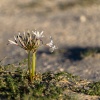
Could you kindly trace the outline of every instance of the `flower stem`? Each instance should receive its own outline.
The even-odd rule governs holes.
[[[32,60],[32,77],[36,76],[35,75],[35,71],[36,63],[36,53],[33,53]]]
[[[32,82],[32,78],[30,65],[31,65],[30,59],[31,61],[30,56],[30,51],[28,51],[28,66],[29,74],[31,82]]]

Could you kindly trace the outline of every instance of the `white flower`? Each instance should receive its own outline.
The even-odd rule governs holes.
[[[55,46],[51,36],[50,35],[50,39],[51,39],[49,43],[45,44],[50,47],[50,51],[52,52],[56,49],[58,48]]]
[[[51,39],[49,43],[45,44],[50,47],[51,47],[55,44],[54,43],[51,36],[50,35],[50,39]]]
[[[11,40],[7,40],[9,41],[9,44],[13,44],[18,46],[26,50],[27,51],[29,51],[36,52],[39,46],[40,47],[41,45],[45,45],[49,47],[50,47],[50,51],[52,52],[56,49],[58,48],[54,45],[54,43],[52,38],[50,35],[50,42],[46,44],[44,44],[42,39],[40,38],[44,37],[43,32],[42,30],[42,32],[36,31],[32,31],[32,33],[29,31],[25,32],[27,33],[24,32],[22,36],[20,33],[15,37],[14,35],[14,41]]]
[[[29,51],[36,52],[38,48],[40,45],[41,40],[40,39],[36,39],[36,37],[34,37],[35,35],[30,33],[29,30],[25,35],[25,31],[22,36],[20,33],[15,37],[14,35],[14,41],[10,40],[8,40],[9,43],[7,44],[13,44],[18,46],[22,48],[27,51]]]
[[[37,39],[39,39],[43,37],[44,37],[43,32],[42,30],[42,32],[36,31],[32,31],[34,35],[35,35]]]
[[[55,49],[56,49],[58,48],[54,45],[53,45],[50,50],[51,50],[52,53]]]

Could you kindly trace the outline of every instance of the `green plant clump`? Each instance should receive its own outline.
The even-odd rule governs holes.
[[[45,99],[50,100],[55,100],[59,98],[60,99],[64,98],[68,99],[66,98],[71,98],[71,97],[63,93],[63,91],[64,91],[66,87],[67,89],[67,84],[65,84],[67,79],[68,79],[69,76],[72,77],[71,75],[65,72],[66,73],[54,73],[56,74],[49,72],[41,74],[36,74],[36,76],[33,83],[29,82],[30,78],[28,74],[26,70],[26,72],[24,71],[20,71],[18,67],[18,70],[14,72],[9,72],[4,70],[3,72],[3,69],[0,73],[0,99],[15,100],[21,100],[19,99],[26,100],[47,100]],[[64,79],[65,83],[63,82],[59,82],[62,80]]]
[[[10,66],[13,70],[15,67],[11,65],[7,65],[9,66],[4,67],[0,67],[1,68],[0,73],[0,100],[5,100],[3,99],[12,100],[78,100],[75,94],[76,93],[82,93],[90,95],[96,95],[100,96],[100,82],[94,82],[88,83],[87,81],[83,80],[82,80],[78,77],[66,72],[55,72],[57,73],[51,72],[47,72],[42,74],[38,73],[38,75],[36,72],[36,75],[32,84],[30,81],[30,79],[29,72],[26,70],[24,70],[18,67],[12,72],[8,70]]]
[[[81,88],[77,88],[76,91],[79,92],[84,93],[90,95],[96,95],[100,96],[100,81],[96,82],[94,82],[90,83],[85,86]]]

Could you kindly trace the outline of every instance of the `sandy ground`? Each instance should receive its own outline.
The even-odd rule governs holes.
[[[50,0],[43,0],[42,2],[39,0],[23,0],[25,1],[17,0],[0,0],[0,52],[0,59],[4,58],[5,56],[9,57],[2,62],[3,64],[14,63],[15,63],[19,61],[24,58],[26,58],[27,54],[21,49],[12,45],[6,45],[8,39],[13,39],[14,34],[16,36],[19,31],[22,32],[26,30],[32,30],[36,29],[40,31],[44,30],[44,34],[48,37],[44,40],[49,41],[49,37],[50,35],[54,38],[55,43],[59,49],[58,51],[63,51],[64,49],[64,52],[59,52],[55,54],[53,54],[49,53],[49,51],[42,48],[39,50],[37,58],[38,58],[37,65],[37,71],[39,71],[43,72],[51,70],[52,71],[67,71],[80,76],[87,79],[92,80],[96,80],[94,81],[100,80],[100,56],[99,54],[95,54],[95,56],[90,56],[83,59],[77,59],[77,56],[79,56],[79,52],[74,55],[74,51],[78,52],[77,50],[86,49],[87,47],[91,48],[98,47],[99,49],[100,43],[100,6],[99,4],[95,4],[87,6],[81,6],[81,2],[77,5],[75,5],[75,0],[54,0],[56,1]],[[74,59],[76,56],[76,60]]]

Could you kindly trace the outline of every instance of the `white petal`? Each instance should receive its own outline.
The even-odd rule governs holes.
[[[10,44],[12,44],[19,45],[17,43],[11,40],[8,40]]]
[[[40,34],[42,35],[43,34],[43,30]]]
[[[43,34],[43,30],[40,34],[39,31],[32,31],[33,33],[36,37],[36,38],[40,39],[40,38],[44,37]]]
[[[50,35],[50,40],[51,38],[50,42],[45,45],[48,45],[49,47],[53,47],[54,44],[53,43],[52,37]]]
[[[14,36],[15,41],[16,39],[16,37]]]
[[[56,49],[58,48],[56,47],[55,45],[51,47],[51,52],[52,52]]]
[[[20,36],[20,31],[19,34]]]
[[[25,38],[25,32],[23,33],[24,35]]]

